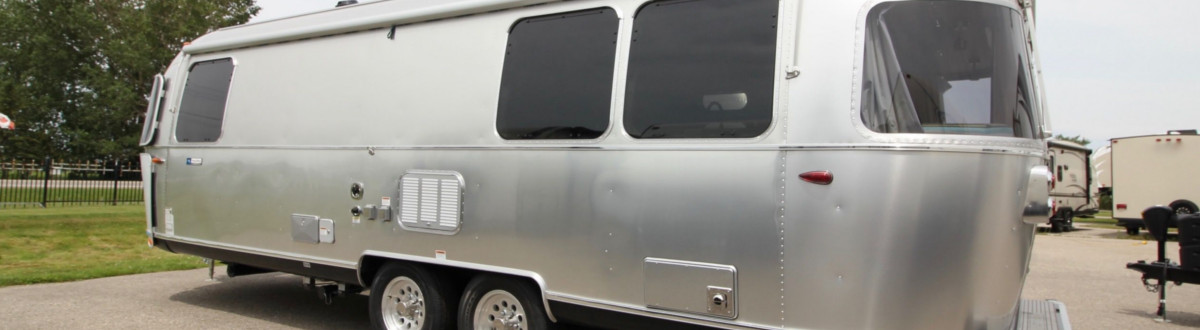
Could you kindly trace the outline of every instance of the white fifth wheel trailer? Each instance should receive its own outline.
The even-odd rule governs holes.
[[[1106,146],[1092,153],[1091,160],[1093,175],[1092,193],[1095,199],[1099,199],[1100,194],[1108,194],[1112,187],[1111,160],[1111,146]]]
[[[1120,226],[1125,227],[1129,235],[1136,235],[1145,224],[1141,214],[1147,208],[1160,205],[1169,207],[1178,214],[1190,214],[1200,211],[1196,204],[1200,202],[1200,183],[1196,164],[1200,164],[1200,137],[1195,130],[1174,130],[1165,134],[1116,138],[1111,140],[1111,168],[1114,217]]]
[[[1050,139],[1048,143],[1050,154],[1050,168],[1054,174],[1050,195],[1054,202],[1054,211],[1049,221],[1052,232],[1069,231],[1073,229],[1073,220],[1075,216],[1094,213],[1097,207],[1093,202],[1093,195],[1090,188],[1092,184],[1091,150],[1081,145],[1067,141]]]
[[[370,291],[370,315],[376,328],[542,329],[551,324],[581,323],[604,328],[654,327],[659,323],[744,329],[825,328],[1008,329],[1065,322],[1061,304],[1020,300],[1037,224],[1050,217],[1045,117],[1034,45],[1031,1],[721,0],[412,0],[371,2],[308,15],[223,29],[188,44],[155,84],[143,141],[149,239],[158,248],[225,261],[232,276],[262,270],[283,271]]]

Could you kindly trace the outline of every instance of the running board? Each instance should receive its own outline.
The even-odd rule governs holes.
[[[1018,312],[1018,318],[1015,330],[1031,330],[1035,329],[1042,330],[1071,330],[1070,324],[1066,307],[1064,303],[1054,300],[1021,300]]]

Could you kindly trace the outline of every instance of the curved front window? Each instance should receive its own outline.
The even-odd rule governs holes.
[[[1037,95],[1030,76],[1030,65],[1022,15],[1012,8],[986,3],[958,1],[883,2],[868,13],[863,75],[861,115],[867,127],[876,132],[978,135],[1029,138],[1038,138],[1037,110]]]

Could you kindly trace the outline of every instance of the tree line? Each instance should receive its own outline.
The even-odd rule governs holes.
[[[0,110],[18,124],[16,131],[0,131],[0,158],[37,159],[44,157],[81,160],[134,157],[139,153],[138,141],[149,91],[155,74],[162,73],[185,43],[218,28],[245,23],[260,11],[254,0],[0,0]]]

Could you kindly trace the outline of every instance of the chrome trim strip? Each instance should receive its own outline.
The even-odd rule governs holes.
[[[320,13],[338,10],[346,12],[369,12],[376,10],[374,15],[349,20],[335,21],[324,21],[316,20],[311,26],[283,31],[260,32],[239,37],[233,37],[222,40],[209,41],[202,38],[187,46],[183,47],[182,52],[188,54],[200,54],[273,43],[285,42],[309,38],[313,38],[385,27],[395,25],[408,24],[452,17],[475,14],[483,12],[554,2],[560,0],[470,0],[446,3],[392,12],[378,12],[376,8],[381,6],[375,3],[366,3],[356,6],[359,8],[329,9]],[[228,28],[219,31],[226,31],[264,24],[268,22],[253,24]],[[315,13],[294,17],[314,16]],[[387,6],[386,1],[380,4]],[[284,21],[288,18],[276,20]]]
[[[352,269],[357,267],[357,263],[355,263],[332,259],[316,257],[278,251],[247,247],[238,245],[228,244],[204,240],[154,233],[154,238],[169,241],[173,241],[229,250],[242,253],[257,254],[264,256],[291,259],[297,261],[313,263],[333,267]]]
[[[598,300],[556,292],[546,292],[556,301],[616,312],[632,314],[669,320],[688,324],[728,329],[760,329],[765,330],[782,328],[754,324],[738,323],[711,317],[704,317],[697,315],[680,313],[667,310],[652,310],[642,306]]]
[[[305,146],[249,145],[234,146],[200,145],[182,145],[172,146],[175,150],[201,149],[287,150],[353,150],[400,151],[433,150],[467,151],[490,150],[502,151],[521,150],[564,151],[791,151],[814,150],[871,150],[957,152],[1004,154],[1011,154],[1041,157],[1045,150],[1036,147],[1026,148],[974,145],[937,145],[915,144],[894,144],[880,143],[878,144],[820,144],[798,145],[663,145],[607,145],[584,146],[550,145],[464,145],[452,146],[448,145],[408,146],[369,146],[365,145],[353,146]]]

